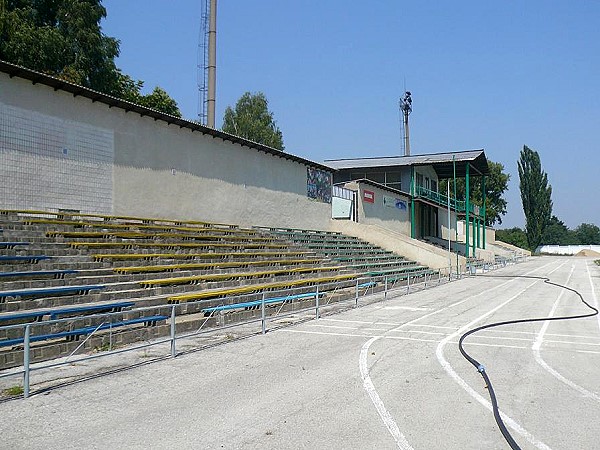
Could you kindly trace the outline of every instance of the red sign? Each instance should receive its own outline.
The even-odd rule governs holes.
[[[363,200],[366,202],[370,203],[374,203],[375,195],[375,193],[371,191],[364,190],[363,193]]]

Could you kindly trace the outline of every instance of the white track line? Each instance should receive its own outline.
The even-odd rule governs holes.
[[[400,431],[395,421],[385,407],[378,394],[370,377],[367,362],[369,349],[372,343],[387,336],[374,336],[364,344],[361,350],[359,358],[359,366],[364,388],[367,392],[384,423],[392,435],[398,447],[404,450],[411,450],[412,448],[404,436]],[[429,313],[398,326],[390,331],[399,331],[400,328],[410,325],[417,321],[439,313],[467,301],[470,298],[467,298],[438,310]],[[409,339],[412,340],[419,340],[417,339]]]
[[[595,393],[588,390],[569,379],[564,376],[548,364],[546,362],[541,355],[540,349],[544,341],[544,335],[551,321],[545,321],[542,326],[532,346],[532,349],[536,362],[544,368],[544,369],[558,380],[581,394],[585,397],[600,402],[600,396]],[[551,309],[548,317],[553,317],[561,299],[566,290],[562,289]],[[573,264],[570,272],[565,284],[567,287],[575,269]],[[594,346],[599,344],[590,344]]]
[[[595,288],[593,282],[591,273],[589,267],[589,262],[586,262],[586,269],[588,274],[588,278],[590,283],[593,300],[593,306],[597,308],[599,308],[599,304],[598,299],[596,295]],[[599,328],[600,330],[600,313],[597,317]]]
[[[593,351],[581,350],[577,350],[578,353],[595,354],[600,354],[600,351]]]
[[[598,336],[584,335],[563,334],[553,333],[546,333],[545,336],[564,337],[570,338],[593,339],[598,339]],[[488,333],[498,333],[519,334],[536,335],[536,332],[525,331],[497,330],[488,329],[483,332]]]
[[[435,328],[442,329],[448,329],[454,331],[457,329],[458,329],[458,327],[440,326],[433,325],[417,324],[407,323],[406,325],[416,326],[423,327]]]
[[[363,386],[370,398],[382,420],[395,441],[398,447],[403,450],[414,450],[405,437],[400,431],[395,421],[386,408],[383,402],[379,396],[375,388],[369,375],[369,371],[367,365],[367,356],[370,345],[379,338],[377,337],[373,337],[364,344],[361,349],[359,361],[360,372],[363,382]]]
[[[458,375],[449,362],[445,359],[444,352],[444,347],[453,339],[462,333],[470,329],[473,325],[489,316],[517,298],[523,293],[541,280],[537,280],[530,284],[518,293],[506,301],[470,322],[441,341],[436,348],[436,355],[439,362],[450,377],[462,387],[470,395],[488,410],[492,411],[492,407],[491,402],[482,396],[471,387],[463,378]],[[504,413],[500,411],[501,417],[506,424],[521,435],[536,447],[542,450],[551,450],[548,446],[530,433],[515,421]],[[549,263],[531,271],[526,274],[526,276],[551,264]],[[503,286],[516,280],[517,279],[514,279],[498,285],[493,289]],[[564,265],[564,262],[550,272],[552,273]]]
[[[284,329],[279,331],[300,334],[309,334],[326,336],[345,337],[359,337],[361,338],[366,337],[387,340],[397,340],[406,341],[423,342],[439,344],[440,340],[436,339],[417,338],[402,336],[378,335],[359,334],[318,331]],[[501,344],[470,342],[469,345],[490,347],[497,348],[525,349],[529,349],[531,347]],[[450,341],[449,344],[458,344],[458,341]]]
[[[412,448],[400,431],[395,421],[385,407],[378,394],[370,377],[367,363],[368,351],[371,344],[385,336],[374,336],[362,346],[359,358],[359,365],[364,387],[385,424],[388,429],[394,438],[399,448],[407,450]],[[399,330],[402,327],[411,325],[418,321],[452,308],[480,295],[486,294],[493,290],[515,281],[515,278],[491,288],[486,291],[475,294],[464,299],[400,325],[391,331]],[[552,263],[548,263],[529,272],[532,273]],[[396,435],[393,430],[398,430],[399,435]],[[557,270],[564,264],[560,264],[555,270]],[[549,449],[549,447],[541,447],[545,449]],[[445,338],[443,342],[448,338]]]

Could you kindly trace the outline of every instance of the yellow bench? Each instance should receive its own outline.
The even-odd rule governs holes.
[[[219,268],[221,269],[241,267],[263,266],[276,265],[288,265],[313,264],[321,261],[318,259],[292,259],[290,260],[270,260],[248,261],[222,262],[223,261],[208,263],[190,263],[167,265],[141,266],[121,267],[113,268],[114,272],[123,274],[132,273],[157,272],[172,272],[176,270],[195,270]]]
[[[261,278],[280,275],[289,275],[307,273],[334,271],[343,269],[343,266],[331,266],[327,267],[292,268],[250,272],[237,272],[216,274],[198,275],[148,280],[140,281],[139,284],[143,287],[150,287],[163,286],[204,282],[219,281],[234,279]]]
[[[245,234],[249,236],[256,236],[258,233],[254,230],[206,227],[189,227],[174,225],[156,225],[133,223],[126,223],[122,224],[108,223],[104,221],[86,221],[66,220],[42,218],[35,218],[22,221],[26,224],[31,225],[37,224],[60,225],[68,225],[76,227],[85,227],[115,229],[129,229],[150,230],[167,232],[178,231],[183,231],[192,232],[200,234],[209,233],[223,233],[223,235],[241,234]]]
[[[234,288],[206,290],[202,291],[176,295],[168,297],[168,303],[176,303],[206,299],[245,294],[270,290],[291,288],[305,286],[344,281],[350,281],[356,279],[356,275],[349,274],[335,276],[276,282],[243,286]]]
[[[116,237],[128,239],[137,238],[135,239],[144,238],[151,238],[153,237],[145,233],[135,232],[130,232],[126,231],[120,232],[106,231],[108,232],[84,231],[79,232],[71,231],[67,232],[57,231],[49,231],[45,233],[47,237],[62,236],[68,238],[93,238],[112,237]]]
[[[12,213],[26,215],[33,215],[37,216],[41,215],[46,216],[53,216],[57,218],[68,217],[72,218],[77,217],[96,218],[101,219],[106,221],[111,220],[134,220],[143,223],[155,223],[160,222],[168,224],[180,225],[182,224],[195,225],[199,225],[203,227],[212,226],[216,228],[239,229],[238,225],[220,223],[189,220],[178,220],[159,218],[151,218],[131,216],[108,215],[87,213],[63,211],[23,210],[18,209],[6,209],[0,210],[0,214],[8,215]]]
[[[279,249],[287,248],[290,246],[283,244],[271,244],[267,243],[263,244],[258,243],[254,244],[250,243],[181,243],[177,242],[169,243],[150,243],[128,242],[95,242],[91,243],[85,242],[70,242],[69,245],[73,248],[81,248],[83,247],[92,249],[97,248],[130,248],[134,247],[141,248],[205,248],[209,247],[222,248],[246,248],[251,249],[260,248]]]
[[[92,255],[94,259],[98,261],[105,260],[125,260],[148,259],[162,258],[167,259],[181,259],[204,258],[212,258],[210,259],[233,257],[273,257],[285,255],[294,255],[294,256],[311,254],[313,252],[303,251],[293,251],[291,252],[238,252],[216,253],[191,253],[187,254],[181,253],[159,253],[137,254],[98,254]]]

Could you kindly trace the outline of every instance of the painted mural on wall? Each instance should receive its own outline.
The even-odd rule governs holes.
[[[407,202],[404,200],[398,198],[386,196],[383,197],[383,202],[385,206],[393,208],[396,208],[402,211],[406,211],[407,209]]]
[[[307,197],[326,203],[331,203],[332,191],[332,178],[331,173],[314,168],[309,167],[307,170]]]

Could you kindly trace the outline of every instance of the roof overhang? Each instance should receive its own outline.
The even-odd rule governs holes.
[[[489,171],[488,162],[483,149],[479,150],[474,150],[418,155],[369,158],[326,160],[325,163],[333,168],[338,170],[363,169],[367,171],[401,169],[399,168],[414,166],[431,166],[436,172],[439,179],[451,178],[455,175],[460,178],[465,178],[468,165],[470,167],[469,171],[471,176],[489,175]]]
[[[406,192],[384,185],[368,179],[363,178],[349,181],[345,183],[339,183],[342,184],[348,184],[353,183],[369,185],[380,189],[398,195],[402,195],[411,198],[411,194]]]

